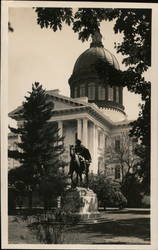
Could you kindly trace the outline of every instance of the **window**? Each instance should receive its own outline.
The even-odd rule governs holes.
[[[117,139],[115,141],[115,150],[118,151],[120,150],[120,141],[121,140]]]
[[[116,87],[116,102],[119,103],[119,87]]]
[[[98,89],[98,99],[101,100],[105,100],[105,87],[103,86],[99,86]]]
[[[91,83],[89,84],[88,85],[88,99],[90,100],[94,100],[95,98],[95,83]]]
[[[82,84],[80,86],[80,97],[84,97],[85,95],[85,86],[86,85]]]
[[[115,167],[115,179],[120,179],[121,178],[120,167],[121,166],[117,165]]]
[[[77,87],[75,87],[74,90],[74,97],[75,99],[78,95],[77,94]]]
[[[108,101],[113,101],[114,96],[113,87],[110,87],[109,85],[108,90]]]

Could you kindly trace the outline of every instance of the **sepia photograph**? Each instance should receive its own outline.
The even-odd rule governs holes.
[[[153,154],[157,151],[151,139],[156,118],[154,110],[151,106],[153,96],[152,81],[154,72],[152,68],[153,56],[153,9],[151,5],[145,4],[74,2],[23,1],[17,1],[3,5],[6,15],[2,16],[5,41],[3,49],[7,51],[6,58],[7,63],[2,65],[7,73],[4,78],[6,98],[5,108],[6,112],[5,133],[1,129],[1,134],[5,137],[6,149],[2,150],[7,157],[4,168],[2,196],[5,200],[3,211],[6,224],[2,218],[2,237],[5,226],[7,232],[4,238],[6,249],[41,249],[45,247],[57,249],[87,249],[127,248],[134,249],[151,249],[153,242],[155,230],[152,229],[155,203],[155,184],[158,180],[154,169],[155,162]],[[157,135],[155,131],[155,140]]]

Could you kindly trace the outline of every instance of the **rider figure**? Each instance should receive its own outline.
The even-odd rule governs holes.
[[[85,171],[87,173],[89,172],[89,168],[91,161],[91,156],[89,150],[80,143],[82,142],[78,139],[77,138],[75,148],[72,144],[70,147],[70,156],[72,157],[73,156],[73,152],[76,152],[74,153],[78,154],[81,166],[83,171]],[[71,174],[73,167],[73,163],[72,158],[71,158],[70,165],[70,167],[68,175],[72,175]]]
[[[78,139],[77,138],[75,147],[75,151],[79,156],[83,157],[81,159],[81,163],[83,167],[83,171],[85,170],[88,174],[89,170],[89,168],[91,161],[91,156],[89,150],[80,143],[82,142]]]

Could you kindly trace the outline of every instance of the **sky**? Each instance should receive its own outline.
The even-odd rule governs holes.
[[[32,84],[36,81],[40,82],[46,90],[59,89],[61,94],[68,96],[70,96],[68,80],[72,73],[75,62],[81,53],[88,49],[92,40],[82,43],[78,38],[78,34],[72,31],[71,27],[65,26],[63,27],[62,31],[55,32],[50,29],[41,29],[39,25],[37,25],[37,17],[34,9],[30,8],[9,8],[9,20],[15,32],[9,32],[8,39],[8,76],[9,80],[8,87],[8,110],[9,112],[15,109],[16,107],[21,105],[27,92],[31,90]],[[123,58],[121,54],[117,54],[114,48],[114,42],[120,42],[122,39],[122,35],[114,33],[113,28],[114,22],[102,22],[101,27],[101,31],[103,38],[104,47],[116,56],[122,70],[126,68],[122,63]],[[129,92],[124,88],[124,101],[125,111],[128,115],[128,119],[132,120],[137,118],[139,110],[138,105],[141,101],[140,96]]]

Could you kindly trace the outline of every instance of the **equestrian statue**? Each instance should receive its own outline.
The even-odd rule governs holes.
[[[82,175],[85,174],[86,180],[86,186],[88,189],[89,179],[88,181],[89,168],[91,161],[91,156],[89,150],[81,144],[81,142],[78,138],[76,141],[76,146],[70,145],[70,156],[71,160],[70,161],[70,165],[69,174],[71,179],[71,183],[72,187],[77,187],[75,186],[79,185],[79,178],[80,180],[80,184],[84,183],[83,182]],[[74,174],[75,174],[76,178],[74,178]]]

